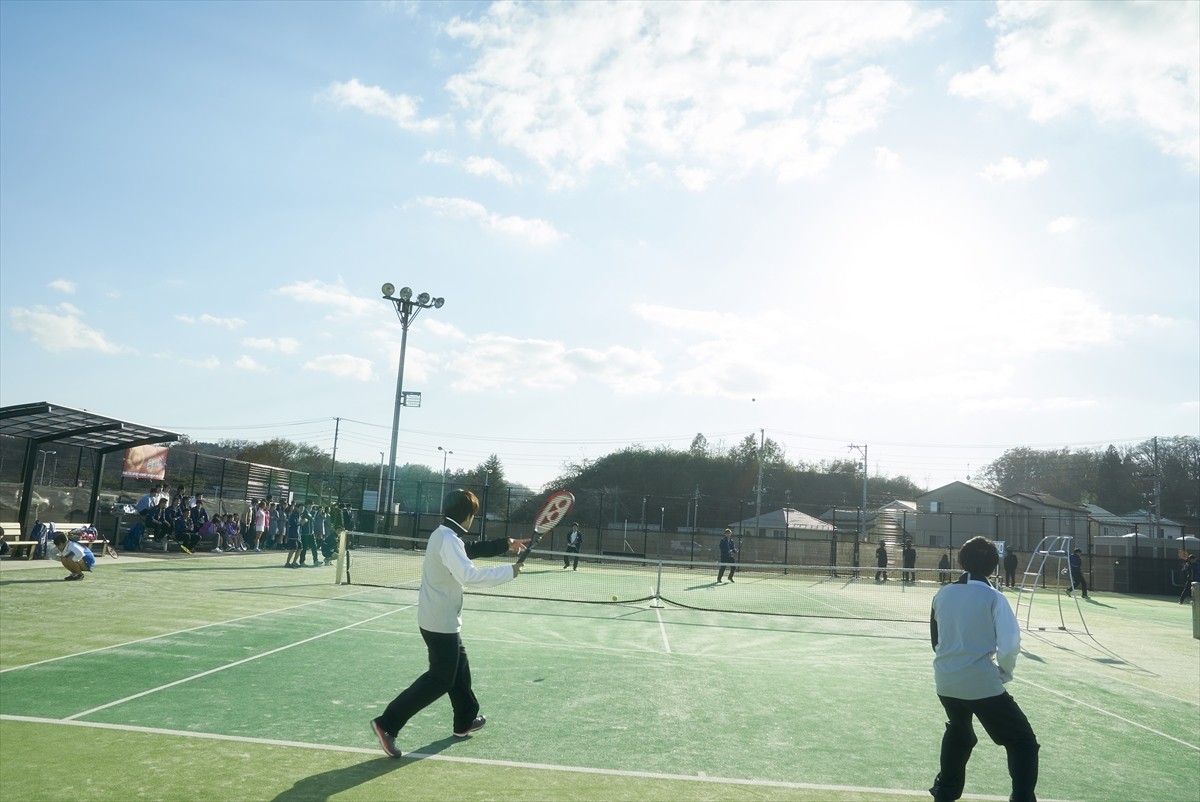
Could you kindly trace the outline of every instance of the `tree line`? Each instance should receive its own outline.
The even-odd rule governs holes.
[[[532,489],[506,479],[502,460],[494,453],[475,467],[450,471],[446,481],[459,486],[488,487],[492,499],[529,496],[528,508],[510,512],[531,517],[542,492],[568,487],[578,496],[574,516],[587,523],[663,526],[675,532],[691,527],[721,526],[753,516],[760,503],[758,484],[761,460],[761,510],[766,513],[786,506],[816,516],[832,508],[855,511],[862,503],[862,463],[851,459],[815,462],[790,461],[777,441],[750,434],[732,446],[714,445],[698,433],[687,450],[634,444],[596,459],[566,463],[562,472],[544,488]],[[1157,437],[1134,446],[1090,450],[1013,448],[975,474],[974,483],[1007,497],[1020,492],[1046,493],[1073,504],[1094,503],[1120,515],[1155,503],[1155,480],[1161,495],[1161,515],[1194,524],[1200,504],[1200,439],[1190,436]],[[185,441],[182,445],[201,453],[321,475],[337,474],[372,488],[378,482],[379,464],[346,462],[333,463],[331,454],[308,444],[276,439],[264,442],[223,440],[213,444]],[[906,476],[871,475],[868,480],[868,510],[895,500],[913,500],[927,492]],[[441,472],[422,464],[397,465],[398,488],[441,482]],[[402,490],[397,499],[407,508]]]

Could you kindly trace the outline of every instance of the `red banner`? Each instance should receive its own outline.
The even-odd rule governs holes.
[[[139,446],[126,450],[122,470],[122,476],[130,478],[137,478],[157,480],[165,480],[168,448],[164,446]]]

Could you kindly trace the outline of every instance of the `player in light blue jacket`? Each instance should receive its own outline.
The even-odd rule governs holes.
[[[972,537],[959,550],[958,562],[966,572],[956,582],[942,587],[934,597],[930,624],[931,640],[935,653],[933,665],[937,693],[948,719],[941,744],[940,770],[930,791],[936,802],[960,799],[965,785],[965,768],[977,740],[971,720],[977,717],[991,739],[1006,749],[1012,788],[1010,802],[1036,802],[1039,745],[1026,716],[1004,687],[1012,678],[1020,648],[1020,627],[1006,597],[988,582],[999,561],[997,547],[985,537]]]

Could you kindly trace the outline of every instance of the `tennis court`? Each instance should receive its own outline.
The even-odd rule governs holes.
[[[745,572],[729,585],[695,564],[660,577],[656,568],[581,563],[578,572],[534,560],[510,589],[530,596],[470,595],[464,613],[464,635],[488,727],[467,740],[450,737],[449,702],[440,700],[413,720],[397,740],[407,757],[394,761],[382,755],[366,723],[426,666],[412,588],[365,585],[370,559],[351,560],[351,584],[334,584],[334,567],[284,570],[277,554],[103,561],[85,582],[63,583],[56,563],[0,566],[0,798],[18,800],[421,800],[425,799],[868,800],[928,798],[944,718],[932,689],[928,624],[908,611],[926,609],[936,583],[876,585],[867,578]],[[1191,609],[1166,598],[1097,595],[1083,608],[1089,631],[1027,631],[1012,691],[1026,711],[1042,743],[1039,798],[1073,800],[1195,800],[1200,786],[1200,642],[1191,637]],[[967,798],[1007,799],[1005,756],[982,735],[968,773]],[[1057,599],[1043,598],[1047,615],[1058,615]],[[814,617],[836,606],[841,617]]]

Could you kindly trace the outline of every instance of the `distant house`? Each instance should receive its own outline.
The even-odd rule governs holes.
[[[1145,510],[1138,510],[1122,515],[1115,514],[1095,504],[1083,504],[1089,518],[1090,532],[1093,537],[1117,537],[1137,533],[1142,536],[1171,540],[1178,540],[1183,536],[1184,528],[1183,524],[1166,517],[1159,518],[1157,534],[1153,530],[1149,512]]]
[[[914,521],[906,525],[906,530],[917,545],[956,548],[972,537],[979,535],[1009,543],[1023,550],[1030,548],[1028,527],[1029,508],[1020,502],[962,481],[955,481],[925,493],[916,499],[917,510]]]
[[[782,508],[727,525],[739,537],[754,536],[756,529],[761,537],[785,539],[815,539],[828,540],[834,530],[833,525],[807,514],[791,508]]]
[[[1033,492],[1024,492],[1011,495],[1010,499],[1028,508],[1030,538],[1038,539],[1049,537],[1071,537],[1076,541],[1086,538],[1087,530],[1088,511],[1085,507],[1064,501],[1049,494]]]
[[[1153,531],[1154,527],[1151,518],[1151,513],[1146,510],[1140,509],[1125,514],[1125,518],[1135,521],[1136,531],[1154,537],[1170,539],[1180,539],[1183,535],[1184,525],[1167,517],[1158,517],[1157,522],[1157,531]]]

